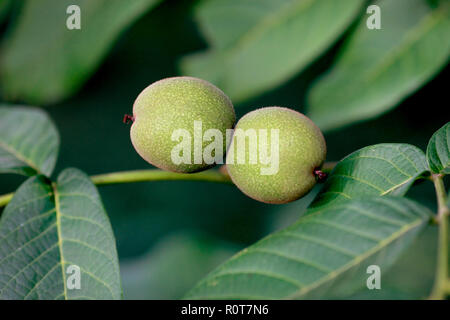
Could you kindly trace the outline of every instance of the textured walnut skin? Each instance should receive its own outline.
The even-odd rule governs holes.
[[[232,180],[241,191],[253,199],[263,202],[277,204],[287,203],[298,199],[308,193],[316,183],[315,169],[320,168],[326,157],[326,145],[325,140],[320,130],[311,120],[301,113],[287,108],[277,107],[267,107],[252,111],[241,118],[234,129],[269,129],[279,129],[279,171],[273,175],[261,175],[261,167],[268,167],[262,163],[251,164],[247,161],[243,164],[238,164],[234,153],[234,164],[230,164],[230,152],[227,156],[227,170]],[[230,148],[235,148],[236,137],[233,138]],[[248,158],[249,148],[245,148],[246,158]]]
[[[130,133],[132,144],[140,156],[148,162],[157,167],[169,171],[184,173],[192,173],[208,169],[212,166],[205,163],[197,164],[174,164],[171,158],[171,150],[180,142],[172,141],[171,137],[174,130],[179,129],[187,129],[194,138],[194,121],[202,121],[202,134],[209,129],[219,129],[225,138],[227,129],[232,129],[236,119],[233,105],[228,97],[219,89],[207,81],[191,77],[175,77],[161,80],[150,85],[141,92],[134,103],[133,110],[134,121]],[[223,147],[223,155],[226,151],[226,142],[224,138]],[[210,142],[205,141],[202,145],[204,149]],[[193,148],[191,158],[194,159]]]

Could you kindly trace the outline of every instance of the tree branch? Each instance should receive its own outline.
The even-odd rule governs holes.
[[[221,183],[231,183],[229,176],[216,170],[210,170],[202,172],[189,174],[168,172],[156,169],[150,169],[148,170],[141,170],[118,172],[96,175],[90,177],[92,181],[95,185],[102,185],[126,183],[152,181],[169,181],[173,180],[196,181],[203,181]],[[0,196],[0,207],[7,205],[15,193],[10,193]]]

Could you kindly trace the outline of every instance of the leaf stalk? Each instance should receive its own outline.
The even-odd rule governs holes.
[[[210,170],[202,172],[189,174],[169,172],[157,169],[150,169],[146,170],[138,170],[118,172],[95,175],[90,177],[92,181],[96,185],[103,185],[127,183],[153,181],[170,181],[174,180],[195,181],[203,181],[219,183],[231,183],[229,176],[219,171],[214,170]],[[8,194],[0,195],[0,207],[6,206],[11,200],[14,194],[13,192]]]
[[[450,211],[447,205],[447,197],[443,180],[443,175],[439,174],[433,174],[432,177],[435,187],[438,206],[438,211],[436,219],[439,228],[438,235],[437,263],[436,268],[435,280],[432,292],[429,298],[435,300],[440,299],[444,299],[449,292],[448,267],[448,225],[449,213]]]

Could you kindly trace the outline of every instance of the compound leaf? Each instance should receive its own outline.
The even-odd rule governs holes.
[[[345,296],[365,286],[368,277],[367,267],[371,265],[379,266],[382,272],[386,270],[398,256],[412,241],[430,217],[430,212],[425,208],[408,199],[395,197],[377,197],[365,199],[350,200],[331,206],[327,206],[316,209],[311,209],[293,225],[267,237],[240,252],[210,274],[187,294],[186,299],[289,299],[312,298],[332,298]]]
[[[427,209],[412,201],[394,196],[404,195],[413,182],[427,170],[425,155],[421,150],[413,146],[404,144],[380,144],[361,149],[351,154],[338,163],[331,173],[325,185],[308,210],[297,222],[282,231],[276,232],[239,253],[209,275],[196,286],[186,297],[194,299],[210,298],[215,299],[278,299],[301,298],[326,298],[341,297],[352,293],[366,284],[367,276],[367,267],[374,264],[385,271],[409,244],[431,215]]]
[[[3,213],[0,223],[0,299],[120,299],[122,294],[117,253],[113,233],[96,188],[85,174],[75,169],[67,169],[59,175],[57,183],[52,185],[42,176],[31,177],[20,187]],[[79,288],[75,278],[79,275]],[[75,274],[77,269],[80,274]]]

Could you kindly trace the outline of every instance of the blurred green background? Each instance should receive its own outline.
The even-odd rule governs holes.
[[[37,105],[45,108],[58,127],[61,137],[60,153],[55,174],[67,167],[76,167],[90,174],[95,174],[151,167],[134,151],[129,138],[129,127],[121,122],[123,114],[131,112],[133,101],[143,88],[158,79],[182,74],[184,61],[195,52],[203,52],[211,46],[199,20],[198,12],[205,15],[209,11],[201,9],[205,1],[184,0],[178,1],[113,1],[71,1],[80,5],[83,18],[81,31],[64,30],[66,12],[46,10],[56,6],[67,7],[66,1],[53,0],[17,1],[0,0],[0,28],[2,39],[0,70],[2,102]],[[230,255],[273,231],[289,224],[300,216],[317,190],[304,199],[285,205],[270,205],[259,203],[245,196],[233,186],[200,182],[186,182],[169,181],[99,187],[115,233],[123,278],[124,297],[134,299],[168,299],[181,297],[193,284]],[[356,122],[324,132],[328,147],[327,161],[337,161],[361,147],[382,142],[400,142],[413,144],[424,150],[431,135],[450,119],[447,97],[448,81],[448,39],[443,40],[445,59],[426,78],[420,78],[421,89],[411,94],[406,91],[398,101],[363,122]],[[310,89],[326,71],[336,67],[336,57],[341,55],[349,37],[366,17],[365,10],[371,2],[354,1],[352,12],[339,27],[341,31],[303,62],[293,63],[296,68],[258,89],[237,97],[235,106],[238,118],[250,110],[263,106],[280,105],[308,113],[307,107]],[[435,258],[436,228],[431,226],[426,231],[383,278],[383,290],[375,292],[364,290],[353,298],[421,298],[426,296],[432,284]],[[269,1],[244,1],[246,6],[224,29],[229,28],[246,13],[250,18],[242,23],[252,23],[251,17],[265,14]],[[407,194],[435,210],[434,190],[431,183],[423,182]],[[274,51],[282,52],[296,49],[282,47],[291,41],[289,31],[297,25],[294,18],[282,33],[286,38],[275,38],[265,52],[269,55],[275,44],[281,46]],[[14,191],[24,179],[13,175],[1,175],[0,194]],[[95,2],[104,7],[103,14],[83,16],[83,5],[94,7]],[[205,68],[227,93],[227,80],[219,80],[221,73],[213,68]],[[446,5],[439,1],[412,0],[431,10]],[[61,84],[61,79],[53,76],[64,63],[72,63],[62,74],[71,81]],[[230,10],[220,7],[225,1],[213,1],[220,3],[210,17],[214,22],[218,11],[226,18]],[[322,37],[314,19],[309,21],[311,37]],[[94,59],[92,46],[97,43],[105,49]],[[79,32],[78,38],[62,41],[67,32]],[[80,51],[69,60],[56,58],[57,53],[70,57],[73,50]],[[394,12],[400,21],[406,14],[422,14],[418,12]],[[108,41],[102,42],[102,32],[108,28],[116,30],[106,35]],[[129,6],[136,5],[135,13],[129,13],[119,6]],[[48,88],[49,96],[39,96],[39,87]],[[118,23],[120,14],[131,16],[123,24]],[[364,94],[364,88],[354,87],[353,95]],[[290,1],[273,1],[274,9]],[[60,22],[64,31],[53,30]],[[294,38],[302,40],[302,35],[293,32]],[[449,19],[447,10],[444,17],[447,28]],[[63,87],[54,86],[55,78]],[[269,59],[287,59],[275,55]],[[28,85],[21,88],[19,84],[28,81]],[[81,57],[93,60],[86,64]],[[90,36],[86,43],[79,39]],[[395,110],[382,113],[396,105]],[[220,47],[214,51],[220,57]],[[333,112],[340,111],[338,103]],[[271,77],[268,70],[263,76]],[[59,52],[53,46],[61,46]]]

